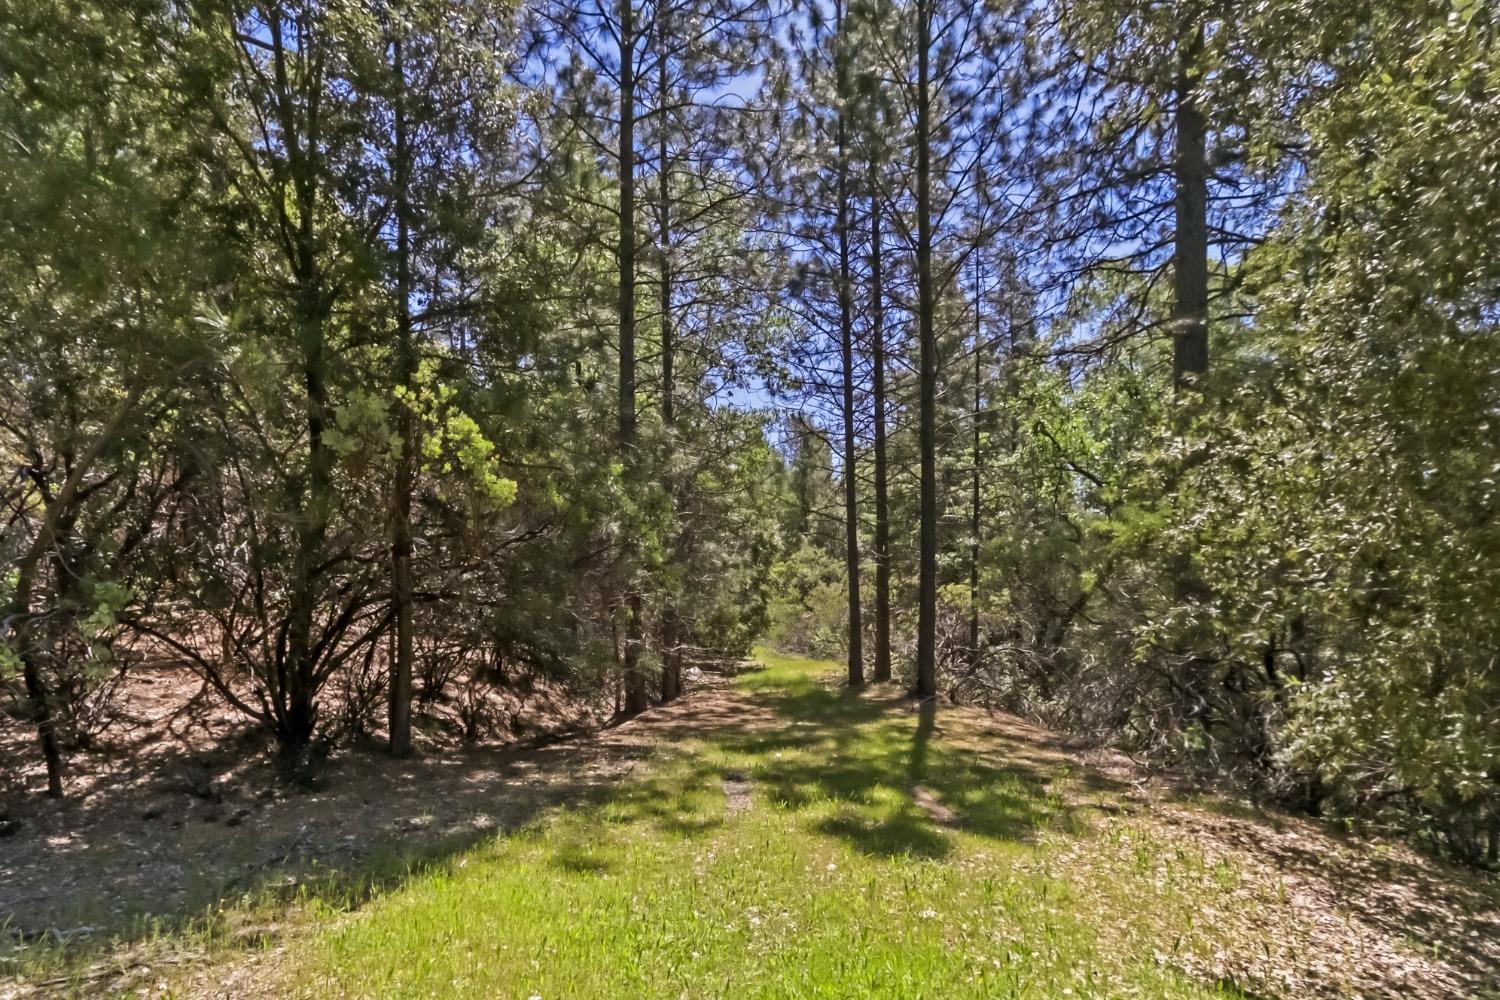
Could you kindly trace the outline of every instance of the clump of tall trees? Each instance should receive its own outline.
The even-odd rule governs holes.
[[[764,568],[773,554],[775,489],[763,416],[720,403],[744,378],[743,355],[760,305],[719,261],[754,258],[754,241],[734,198],[735,164],[702,152],[735,124],[694,95],[714,59],[735,71],[754,35],[726,47],[720,30],[685,50],[665,27],[636,34],[629,59],[651,64],[650,93],[603,156],[590,144],[603,81],[536,71],[528,53],[535,12],[505,2],[138,3],[10,4],[5,10],[0,289],[0,425],[5,457],[0,683],[7,715],[34,731],[52,795],[66,793],[68,756],[87,748],[140,663],[172,663],[197,672],[221,700],[263,730],[292,775],[307,775],[325,747],[379,730],[396,755],[412,752],[413,714],[441,699],[475,705],[485,689],[545,679],[581,698],[633,710],[680,690],[685,665],[743,655],[762,628]],[[657,224],[628,200],[632,186],[656,192]]]
[[[821,232],[867,241],[848,271],[824,265],[825,302],[848,290],[854,324],[818,312],[796,357],[817,359],[787,394],[823,433],[788,434],[801,543],[778,564],[774,635],[823,653],[892,648],[897,676],[916,690],[1001,705],[1095,739],[1192,761],[1301,808],[1415,833],[1464,860],[1495,863],[1500,846],[1500,716],[1487,621],[1498,597],[1486,555],[1494,546],[1496,320],[1500,320],[1496,21],[1484,4],[1282,4],[1252,9],[1200,3],[1015,5],[957,12],[918,0],[854,5],[836,29],[847,38],[849,93],[837,105],[815,79],[794,100],[869,131],[844,153],[824,139],[822,169],[860,184],[849,209],[821,208]],[[892,615],[865,582],[888,572]],[[855,367],[834,365],[851,324]],[[854,109],[889,103],[893,111],[863,121]]]
[[[916,692],[998,704],[1102,741],[1192,761],[1300,807],[1415,833],[1470,862],[1500,862],[1500,678],[1486,625],[1500,605],[1493,563],[1500,313],[1500,24],[1482,2],[1027,2],[622,0],[13,2],[0,17],[0,437],[4,446],[0,683],[6,714],[32,730],[54,794],[66,791],[66,761],[105,729],[129,672],[148,659],[187,667],[271,739],[294,774],[312,767],[316,747],[379,730],[397,755],[411,752],[414,711],[537,676],[630,713],[679,695],[694,661],[743,654],[758,637],[843,660],[850,685],[896,680]]]

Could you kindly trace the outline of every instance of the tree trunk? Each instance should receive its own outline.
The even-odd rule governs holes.
[[[664,120],[659,123],[658,166],[660,295],[660,330],[662,365],[662,418],[666,430],[665,461],[666,493],[676,514],[677,497],[672,468],[672,459],[675,446],[675,332],[672,310],[673,281],[674,277],[671,255],[671,195],[666,126]],[[678,650],[679,634],[676,601],[668,593],[662,613],[662,670],[660,697],[663,703],[674,701],[682,692],[681,662]],[[658,64],[658,102],[663,108],[668,104],[665,16],[662,16],[662,52]]]
[[[886,407],[883,282],[879,192],[873,162],[870,169],[871,312],[872,368],[874,423],[874,477],[875,499],[874,553],[876,573],[876,592],[873,679],[877,682],[889,682],[891,677],[890,638],[890,588],[889,513],[886,456]]]
[[[40,656],[32,635],[33,616],[32,601],[37,574],[45,558],[56,551],[64,534],[70,531],[76,515],[74,508],[85,477],[90,472],[143,395],[143,388],[132,389],[84,452],[71,465],[68,476],[52,501],[44,511],[37,535],[17,566],[15,589],[9,619],[22,665],[23,681],[31,707],[46,768],[49,796],[59,798],[63,796],[62,776],[63,764],[51,699],[41,672]]]
[[[31,706],[39,743],[45,763],[49,796],[60,799],[63,795],[62,775],[63,765],[55,728],[56,721],[51,710],[50,696],[42,679],[35,647],[31,644],[21,626],[15,626],[17,637],[21,645],[20,655],[26,693]],[[17,614],[30,615],[29,601],[25,606],[17,600],[16,608],[26,608]]]
[[[298,515],[297,546],[289,605],[285,657],[282,663],[284,679],[281,685],[282,705],[277,735],[285,759],[297,777],[302,777],[306,764],[302,754],[312,739],[316,721],[314,694],[315,657],[312,637],[318,581],[333,498],[333,456],[323,437],[328,418],[325,372],[324,311],[317,288],[307,288],[302,294],[299,339],[302,354],[306,425],[308,436],[308,483]]]
[[[634,59],[636,44],[633,0],[621,0],[619,35],[620,70],[619,125],[619,239],[618,262],[619,284],[619,358],[618,427],[619,445],[627,481],[633,482],[636,469],[635,282],[636,253],[635,240]],[[643,627],[642,596],[634,576],[637,568],[633,550],[627,562],[626,608],[627,616],[623,655],[624,711],[631,714],[641,712],[650,705],[645,676],[640,668]]]
[[[972,469],[970,527],[970,564],[969,595],[970,611],[968,644],[970,666],[977,668],[980,662],[979,567],[981,544],[981,427],[982,401],[981,392],[983,376],[981,306],[980,284],[981,278],[979,257],[976,251],[974,270],[975,283],[974,298],[975,319],[974,336],[974,357],[972,411]]]
[[[857,687],[864,684],[860,584],[860,554],[857,493],[853,358],[854,346],[852,308],[848,197],[849,192],[844,113],[841,109],[838,123],[837,206],[836,222],[839,258],[839,280],[840,340],[842,371],[843,470],[845,510],[846,566],[848,597],[848,685]],[[840,93],[843,94],[843,64],[840,52]]]
[[[931,110],[930,105],[929,53],[931,28],[930,0],[918,0],[916,7],[917,26],[918,88],[916,107],[916,183],[919,370],[919,448],[920,452],[918,626],[915,694],[924,698],[936,695],[937,485],[935,454],[936,444],[936,407],[937,351],[934,317],[934,295],[931,264],[932,250],[930,173]]]
[[[303,777],[307,761],[304,752],[311,739],[316,722],[313,624],[328,524],[334,499],[332,451],[323,439],[328,417],[325,326],[329,311],[319,260],[316,228],[318,187],[322,179],[315,154],[320,140],[317,115],[308,113],[306,135],[296,119],[294,89],[321,87],[320,73],[298,80],[288,69],[280,17],[270,17],[268,27],[274,63],[277,121],[284,145],[289,187],[284,194],[296,204],[295,228],[287,257],[296,287],[295,315],[304,389],[307,477],[293,500],[296,537],[283,649],[277,651],[275,676],[266,680],[272,689],[276,736],[293,776]]]
[[[1206,127],[1203,113],[1198,103],[1196,61],[1204,43],[1201,23],[1190,30],[1189,40],[1181,53],[1179,73],[1176,84],[1177,114],[1173,168],[1175,181],[1174,298],[1173,318],[1174,332],[1173,376],[1175,386],[1179,391],[1208,370],[1209,358],[1208,331],[1208,260]]]
[[[33,621],[32,598],[41,561],[55,548],[60,527],[71,512],[84,480],[140,401],[144,390],[139,385],[130,390],[94,439],[74,463],[58,492],[43,512],[36,536],[16,565],[15,587],[6,619],[22,664],[23,680],[37,730],[38,741],[46,765],[49,797],[62,797],[62,761],[49,694],[41,674],[40,658],[31,637]]]
[[[1205,119],[1198,103],[1196,62],[1205,40],[1201,22],[1184,26],[1176,85],[1176,129],[1173,163],[1175,200],[1173,332],[1173,389],[1180,397],[1207,372],[1209,362],[1207,188]],[[1204,589],[1186,552],[1176,555],[1172,572],[1176,599],[1184,603],[1198,603],[1204,596]],[[1190,685],[1200,684],[1207,668],[1202,656],[1190,649],[1182,651]],[[1186,427],[1187,408],[1176,411],[1180,426]]]
[[[409,148],[402,96],[406,85],[400,39],[393,43],[394,67],[397,78],[394,105],[395,157],[394,183],[397,230],[397,385],[402,391],[396,402],[396,418],[400,449],[396,460],[392,520],[391,559],[391,585],[395,624],[395,657],[391,668],[389,696],[389,751],[395,757],[407,756],[411,751],[411,711],[413,664],[413,597],[411,567],[412,547],[411,509],[417,446],[413,414],[415,385],[415,359],[410,302],[411,290],[409,210]]]
[[[673,701],[682,693],[681,660],[677,647],[680,639],[678,618],[674,608],[670,606],[663,610],[663,616],[661,633],[662,651],[661,701],[665,703]]]

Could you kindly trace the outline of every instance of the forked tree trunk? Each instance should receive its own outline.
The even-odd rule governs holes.
[[[325,329],[329,313],[328,292],[322,270],[316,220],[322,177],[315,153],[321,141],[320,118],[309,112],[305,123],[297,119],[294,91],[301,86],[313,91],[322,86],[321,57],[312,61],[317,68],[309,78],[299,78],[290,70],[280,17],[271,17],[267,26],[272,53],[277,123],[286,146],[287,196],[296,203],[296,211],[288,261],[296,283],[295,312],[302,381],[307,468],[305,486],[295,502],[295,542],[283,651],[278,651],[273,678],[268,678],[276,739],[294,776],[305,776],[306,752],[316,726],[316,660],[313,637],[318,581],[323,571],[327,531],[335,499],[333,475],[334,455],[324,436],[329,418]]]
[[[141,400],[144,390],[138,385],[130,390],[93,440],[75,460],[67,478],[43,512],[36,536],[16,565],[15,587],[6,620],[22,665],[23,681],[37,731],[38,742],[46,765],[49,796],[63,796],[62,774],[63,768],[51,699],[41,672],[41,658],[33,639],[34,615],[32,601],[39,571],[45,558],[55,549],[64,519],[70,517],[84,480]]]

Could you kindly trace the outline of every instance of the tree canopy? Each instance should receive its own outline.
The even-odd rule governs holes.
[[[0,538],[0,706],[35,732],[51,795],[67,793],[67,765],[121,709],[132,672],[164,662],[190,672],[263,734],[293,779],[310,775],[320,753],[378,732],[394,754],[421,751],[423,712],[458,698],[470,740],[500,733],[491,694],[541,683],[628,714],[679,696],[699,670],[744,658],[757,641],[846,660],[849,678],[1006,708],[1091,739],[1210,769],[1287,803],[1407,832],[1474,863],[1500,859],[1500,677],[1491,625],[1500,615],[1500,423],[1500,22],[1481,0],[1066,2],[577,0],[3,0],[0,4]]]

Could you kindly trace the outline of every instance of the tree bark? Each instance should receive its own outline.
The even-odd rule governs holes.
[[[674,607],[669,605],[662,613],[661,639],[662,645],[662,671],[660,697],[663,703],[671,702],[682,694],[681,661],[678,645],[680,640],[678,618]]]
[[[1173,166],[1175,186],[1174,289],[1173,325],[1174,329],[1173,375],[1175,387],[1180,390],[1207,371],[1209,362],[1208,325],[1208,256],[1206,133],[1205,119],[1198,102],[1196,61],[1204,43],[1201,23],[1189,29],[1188,39],[1179,57],[1180,66],[1176,85],[1177,115]]]
[[[981,433],[980,422],[982,411],[982,332],[980,282],[981,278],[979,255],[974,255],[974,308],[975,312],[972,411],[972,467],[970,529],[970,566],[969,593],[970,611],[968,644],[970,666],[977,668],[980,662],[979,567],[981,544]]]
[[[836,219],[839,261],[839,280],[840,340],[842,376],[843,472],[844,487],[846,568],[848,597],[847,681],[850,686],[860,686],[864,684],[860,582],[860,557],[855,433],[854,372],[853,364],[854,346],[852,309],[849,217],[848,206],[849,187],[845,113],[841,107],[838,122],[837,209]],[[840,22],[839,82],[840,100],[845,95],[842,26]]]
[[[389,707],[389,752],[398,758],[411,754],[411,710],[414,654],[413,647],[412,532],[411,513],[417,442],[413,414],[416,369],[410,302],[411,293],[409,194],[410,155],[402,94],[406,84],[400,39],[393,42],[394,69],[397,77],[394,107],[395,155],[394,185],[397,246],[396,304],[398,321],[396,350],[397,384],[402,391],[396,402],[396,418],[400,449],[396,462],[392,518],[391,561],[391,598],[394,606],[395,656],[390,675]]]
[[[22,665],[23,680],[37,729],[38,742],[46,765],[49,796],[56,798],[63,796],[62,761],[49,694],[41,674],[40,658],[30,637],[33,616],[32,599],[38,571],[44,558],[53,550],[58,540],[60,527],[76,501],[84,480],[142,398],[145,389],[139,385],[132,388],[81,455],[77,457],[57,494],[43,512],[36,536],[17,564],[15,588],[6,618]]]
[[[306,766],[300,755],[311,741],[316,722],[314,695],[315,654],[312,645],[317,583],[333,500],[333,455],[323,436],[327,423],[327,403],[324,323],[325,313],[320,292],[315,287],[304,289],[300,306],[299,331],[305,394],[305,420],[308,437],[308,484],[299,512],[293,586],[289,604],[281,719],[277,734],[285,758],[299,777]]]
[[[886,455],[886,407],[882,241],[879,194],[873,161],[870,168],[871,323],[874,443],[873,448],[875,503],[874,552],[876,577],[873,681],[880,683],[891,680],[890,637],[890,587],[889,512]]]
[[[931,0],[916,0],[918,89],[916,105],[916,184],[919,371],[919,440],[920,464],[919,515],[918,629],[915,693],[927,699],[936,695],[937,483],[935,458],[937,357],[931,260],[932,244],[930,172],[930,88]]]
[[[672,468],[672,459],[675,447],[675,333],[672,305],[674,272],[671,256],[671,196],[666,121],[659,121],[658,167],[660,295],[660,331],[662,364],[662,417],[666,432],[665,459],[665,488],[676,515],[677,497]],[[679,625],[675,600],[668,594],[662,614],[662,670],[660,697],[663,703],[674,701],[682,692],[681,661],[679,651]],[[664,14],[661,18],[662,51],[658,63],[658,104],[667,107],[669,94]]]
[[[1196,61],[1205,41],[1202,22],[1184,24],[1178,56],[1179,68],[1175,85],[1176,113],[1173,170],[1175,191],[1174,212],[1173,387],[1180,400],[1199,386],[1198,382],[1208,369],[1209,359],[1206,122],[1198,102]],[[1171,561],[1174,592],[1178,602],[1191,607],[1200,603],[1206,595],[1187,552],[1178,552]],[[1189,691],[1207,684],[1208,662],[1189,640],[1181,654]],[[1180,428],[1186,429],[1191,408],[1179,407],[1174,415]],[[1206,726],[1205,715],[1198,718]]]
[[[619,51],[620,92],[619,99],[619,244],[618,255],[619,293],[618,317],[619,329],[618,417],[619,446],[627,480],[633,482],[636,469],[635,280],[636,257],[635,236],[635,101],[634,61],[636,42],[633,1],[620,0]],[[627,562],[626,608],[627,616],[623,661],[625,713],[637,713],[650,706],[646,680],[640,664],[643,629],[642,595],[634,576],[637,568],[634,550]]]
[[[294,89],[300,85],[312,91],[321,87],[322,53],[313,58],[314,69],[306,80],[294,80],[288,69],[280,17],[270,17],[268,27],[273,55],[277,121],[284,145],[291,199],[297,205],[295,228],[288,255],[296,290],[295,315],[304,390],[307,470],[306,483],[294,494],[296,541],[283,652],[278,653],[274,693],[275,732],[284,757],[294,775],[301,776],[306,764],[303,752],[310,742],[316,724],[315,685],[315,655],[312,639],[317,580],[321,572],[328,525],[334,500],[332,448],[323,440],[328,418],[325,326],[329,310],[319,263],[315,221],[321,175],[313,155],[320,141],[320,119],[310,107],[304,135],[294,108]]]

